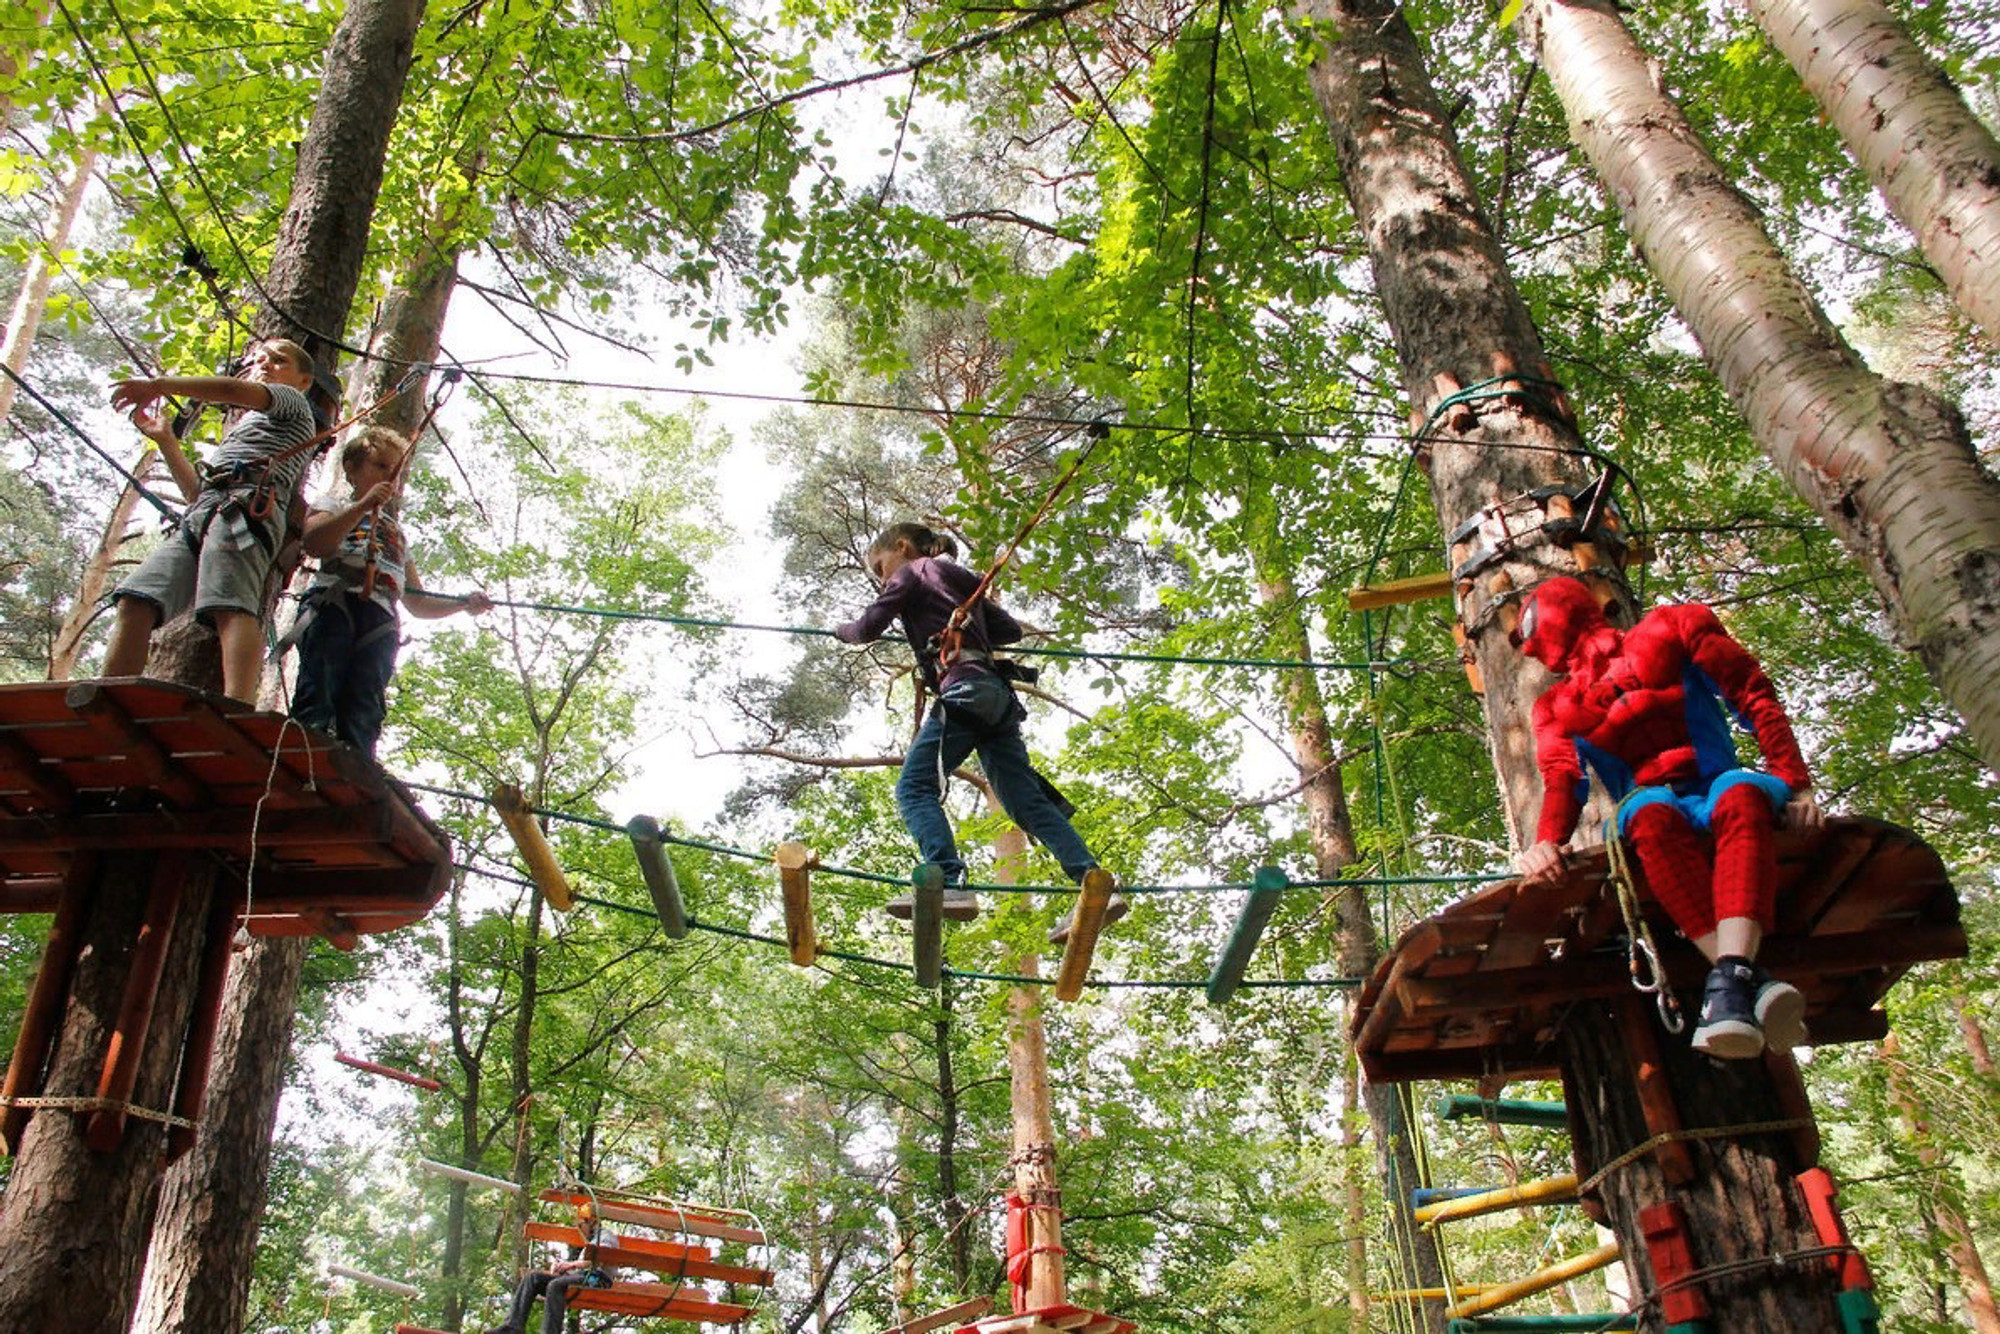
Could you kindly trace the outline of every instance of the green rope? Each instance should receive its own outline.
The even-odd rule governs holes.
[[[1475,873],[1442,876],[1420,875],[1287,880],[1286,890],[1365,886],[1487,883],[1508,878],[1508,873]],[[1245,892],[1257,887],[1253,881],[1187,885],[1149,884],[1119,885],[1119,892],[1127,894],[1157,894]],[[773,859],[766,853],[705,840],[675,836],[662,830],[659,842],[765,864]],[[996,884],[970,882],[962,887],[970,891],[1000,894],[1074,895],[1082,891],[1075,885]],[[627,827],[606,819],[530,805],[529,814],[629,837]],[[819,873],[902,888],[908,887],[907,875],[891,875],[822,862],[812,868]],[[491,807],[492,798],[480,793],[411,781],[403,783],[406,788]]]
[[[1422,665],[1422,660],[1412,659],[1390,662],[1331,662],[1298,659],[1166,654],[1027,646],[1018,644],[1006,647],[1006,654],[1086,661],[1094,660],[1179,665],[1295,670],[1364,671],[1378,667]],[[494,606],[549,613],[591,616],[605,619],[668,624],[686,628],[748,631],[817,638],[837,638],[833,630],[821,627],[745,622],[646,611],[497,598],[491,600]]]

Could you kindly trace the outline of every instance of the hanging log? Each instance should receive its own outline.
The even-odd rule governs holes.
[[[522,791],[516,784],[497,785],[492,796],[492,804],[515,842],[523,860],[547,901],[557,910],[567,912],[573,907],[574,896],[570,886]]]
[[[521,1194],[523,1189],[518,1183],[432,1160],[420,1158],[417,1162],[418,1169],[453,1180],[472,1185],[495,1189],[510,1194]]]
[[[1060,964],[1055,989],[1057,999],[1071,1003],[1079,998],[1087,978],[1106,910],[1114,887],[1112,876],[1101,868],[1093,868],[1085,874],[1073,922]]]
[[[938,989],[942,979],[944,870],[934,863],[924,863],[916,867],[912,874],[914,943],[913,952],[914,972],[917,984],[926,989]]]
[[[377,1075],[433,1092],[441,1091],[443,1087],[439,1081],[374,1062],[350,1056],[344,1053],[336,1053],[335,1058],[337,1062],[367,1073]]]
[[[773,858],[779,869],[787,936],[792,962],[802,968],[814,964],[818,951],[810,897],[810,873],[818,860],[802,843],[784,842],[776,850]]]
[[[689,929],[678,881],[672,862],[665,854],[660,825],[652,816],[638,815],[628,821],[626,827],[635,855],[665,933],[671,940],[685,939]]]
[[[422,1296],[422,1289],[414,1285],[382,1277],[341,1265],[330,1265],[328,1271],[330,1276],[345,1279],[397,1295],[409,1300],[414,1300]]]
[[[1289,881],[1278,867],[1262,866],[1255,872],[1251,888],[1228,942],[1213,970],[1206,989],[1207,1000],[1213,1005],[1226,1004],[1238,987],[1266,927]]]

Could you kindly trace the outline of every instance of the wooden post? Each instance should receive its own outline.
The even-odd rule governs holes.
[[[944,878],[943,868],[933,863],[922,863],[912,873],[914,942],[913,962],[916,984],[926,989],[934,989],[942,985],[943,931],[942,925]]]
[[[1057,998],[1065,1002],[1073,1002],[1081,996],[1113,889],[1113,882],[1109,873],[1100,868],[1093,868],[1085,874],[1070,931],[1066,941],[1054,990]]]
[[[659,823],[647,814],[631,817],[626,826],[639,865],[664,931],[671,940],[685,939],[689,929],[681,895],[673,865],[665,853]]]
[[[191,1022],[176,1089],[174,1113],[187,1121],[198,1121],[202,1113],[233,951],[233,939],[238,917],[235,903],[227,895],[217,894],[211,908]],[[185,1154],[197,1141],[197,1129],[193,1126],[170,1127],[166,1157],[170,1163]]]
[[[558,911],[569,911],[573,905],[573,892],[520,787],[510,783],[497,786],[492,796],[492,802],[503,823],[513,838],[528,869],[550,905]]]
[[[119,1105],[131,1101],[165,965],[170,936],[181,905],[188,870],[186,854],[168,853],[155,859],[148,901],[114,1029],[111,1034],[97,1088],[97,1097]],[[88,1123],[86,1142],[99,1153],[111,1153],[123,1138],[127,1117],[121,1107],[95,1110]]]
[[[818,950],[810,896],[810,872],[818,861],[804,845],[796,842],[784,842],[775,850],[774,860],[779,869],[787,936],[792,963],[808,968],[814,963]]]
[[[78,951],[78,935],[91,895],[97,857],[83,853],[72,864],[31,991],[13,1053],[0,1093],[8,1099],[39,1094],[53,1038],[59,1025]],[[22,1134],[31,1115],[30,1109],[9,1104],[0,1113],[0,1134],[10,1155],[18,1154]]]

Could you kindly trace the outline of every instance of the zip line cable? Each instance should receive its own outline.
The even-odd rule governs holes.
[[[15,385],[26,393],[56,420],[115,470],[150,504],[169,522],[178,523],[182,515],[153,492],[139,478],[96,442],[71,419],[10,367],[0,362],[0,368]]]

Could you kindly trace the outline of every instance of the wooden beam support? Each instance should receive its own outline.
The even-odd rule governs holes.
[[[1061,959],[1054,991],[1057,999],[1066,1002],[1075,1002],[1082,994],[1114,885],[1111,875],[1100,867],[1094,867],[1085,874],[1074,916]]]
[[[186,855],[164,855],[154,864],[146,913],[133,954],[119,1013],[109,1038],[96,1096],[117,1104],[127,1103],[133,1094],[166,961],[169,939],[183,896],[190,868]],[[127,1117],[122,1109],[106,1108],[91,1113],[84,1138],[92,1149],[103,1154],[115,1151],[123,1138]]]
[[[673,863],[665,852],[660,825],[652,816],[638,814],[627,821],[626,828],[640,869],[665,934],[672,940],[684,939],[690,931]]]
[[[818,951],[810,894],[810,874],[818,859],[802,844],[788,841],[780,844],[773,855],[779,871],[787,938],[792,962],[800,967],[810,967],[815,961]]]
[[[912,874],[913,896],[912,922],[914,931],[913,968],[917,985],[928,990],[935,990],[941,985],[943,958],[943,914],[944,870],[934,862],[917,865]]]
[[[1649,1138],[1677,1133],[1685,1128],[1660,1051],[1651,1002],[1634,994],[1616,1004],[1617,1020],[1632,1067]],[[1696,1170],[1690,1145],[1684,1140],[1667,1140],[1652,1150],[1669,1185],[1684,1185],[1693,1180]]]
[[[81,682],[67,689],[65,700],[74,713],[85,720],[96,735],[108,742],[138,765],[152,786],[173,805],[186,810],[211,806],[213,797],[204,784],[185,772],[158,741],[138,726],[102,682]]]
[[[304,783],[281,758],[274,766],[272,754],[248,738],[231,719],[206,700],[191,701],[186,711],[189,718],[199,723],[202,736],[221,751],[256,771],[264,774],[272,792],[284,804],[306,798]],[[305,749],[310,749],[311,733],[302,729],[292,729],[291,735],[305,738]],[[281,747],[287,732],[281,729],[277,744]]]
[[[388,803],[368,803],[354,806],[264,810],[260,818],[252,807],[222,807],[186,812],[0,817],[0,858],[11,853],[52,853],[145,849],[219,852],[245,858],[249,855],[253,822],[258,852],[295,848],[378,845],[387,841],[393,827]]]
[[[1213,1005],[1224,1005],[1237,990],[1264,931],[1289,882],[1282,869],[1262,865],[1255,872],[1251,887],[1230,937],[1212,972],[1206,988],[1207,1001]]]
[[[69,811],[74,801],[74,788],[57,769],[44,764],[38,753],[11,733],[0,733],[0,772],[17,781],[41,804],[58,813]]]
[[[196,992],[175,1091],[174,1115],[197,1123],[202,1113],[228,973],[233,955],[233,940],[237,919],[235,906],[225,895],[216,895],[210,910]],[[169,1163],[179,1158],[196,1142],[198,1126],[171,1126],[165,1156]]]
[[[492,795],[492,802],[544,897],[555,910],[567,912],[573,907],[574,895],[551,847],[518,785],[508,783],[497,786]]]
[[[884,1334],[926,1334],[973,1320],[985,1315],[992,1309],[993,1299],[989,1296],[980,1296],[891,1328]]]
[[[86,856],[75,860],[44,947],[41,964],[35,977],[0,1094],[9,1099],[39,1094],[53,1036],[61,1021],[78,952],[80,931],[91,898],[97,858]],[[18,1153],[21,1136],[32,1114],[31,1109],[9,1105],[0,1110],[0,1134],[10,1155]]]

